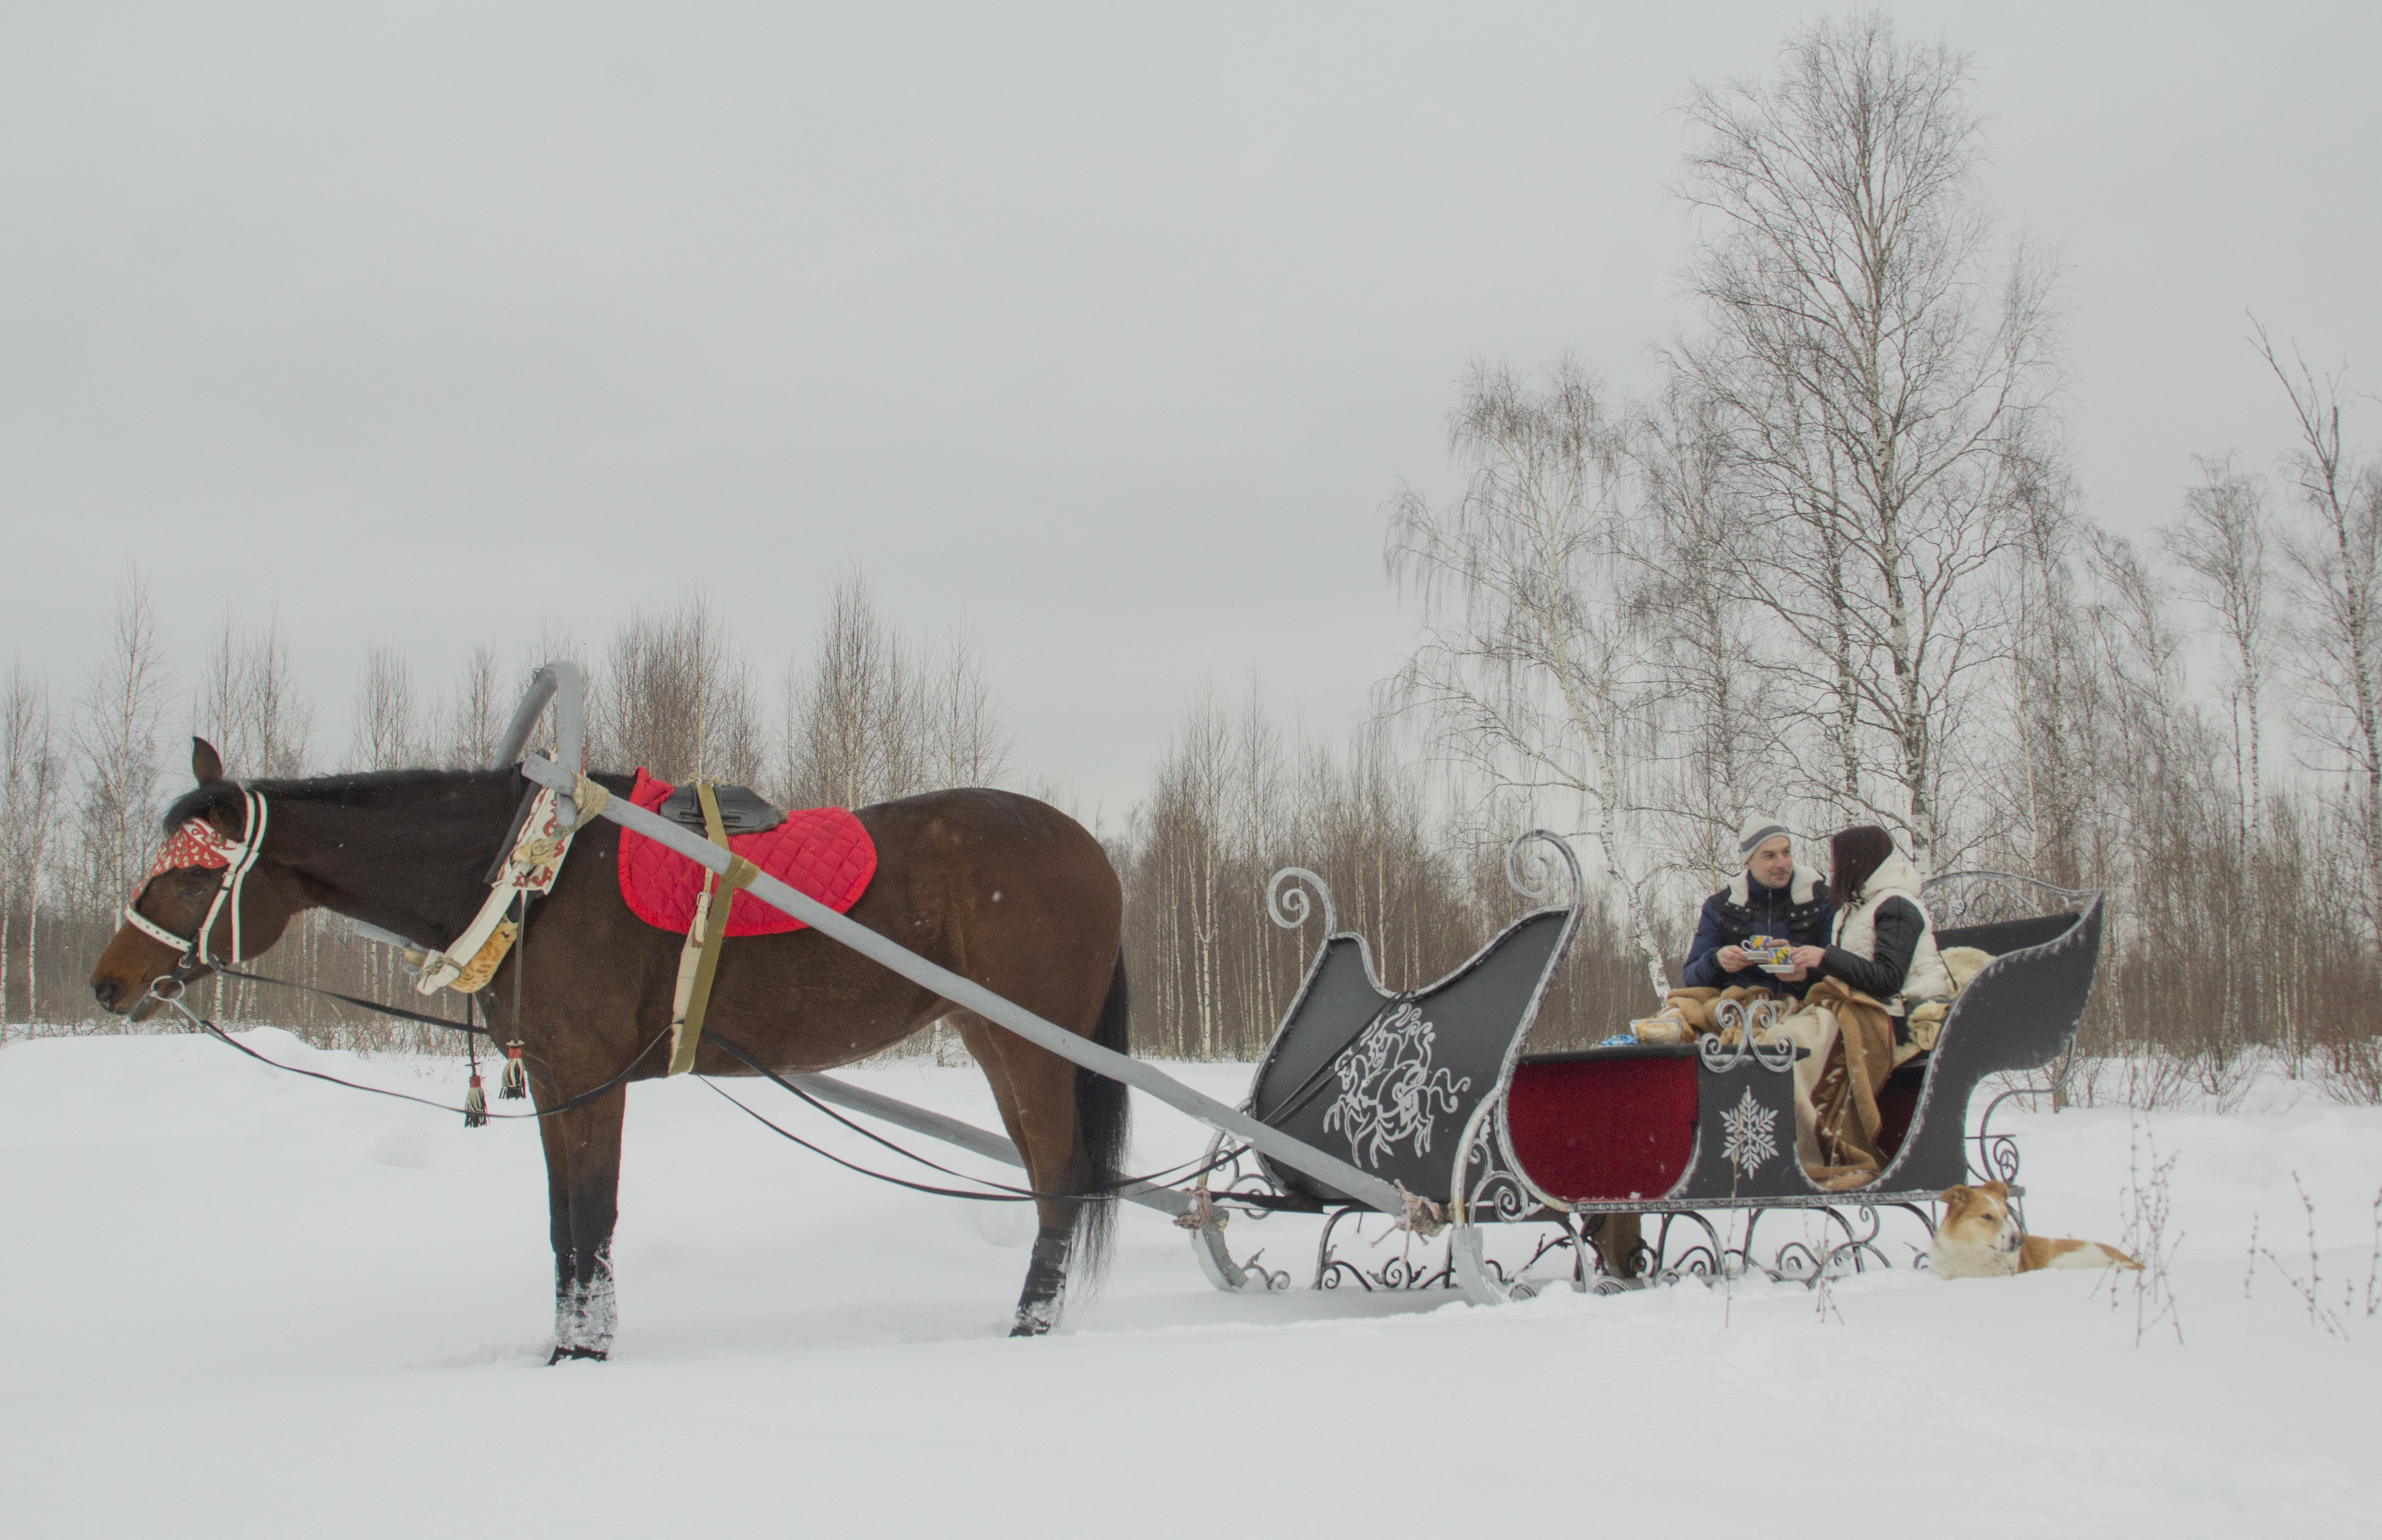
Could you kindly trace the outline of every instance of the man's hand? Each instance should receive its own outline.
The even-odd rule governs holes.
[[[1750,960],[1741,947],[1734,945],[1721,947],[1715,955],[1721,967],[1725,973],[1733,973],[1744,970],[1750,965]]]
[[[1799,978],[1811,970],[1819,968],[1824,962],[1826,949],[1817,945],[1802,945],[1792,949],[1788,961],[1797,971],[1795,976]]]

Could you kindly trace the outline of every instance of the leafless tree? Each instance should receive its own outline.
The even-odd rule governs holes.
[[[15,664],[0,692],[0,1024],[6,1020],[12,920],[21,912],[27,1020],[38,1015],[38,930],[42,878],[53,841],[60,768],[54,742],[54,719],[45,684]]]
[[[2369,918],[2382,935],[2382,896],[2370,875],[2382,868],[2382,464],[2357,458],[2344,446],[2339,376],[2318,376],[2301,358],[2287,366],[2261,326],[2254,345],[2291,402],[2302,442],[2285,464],[2299,495],[2301,524],[2283,543],[2293,589],[2291,653],[2301,686],[2304,732],[2335,753],[2350,779],[2365,850]]]
[[[977,647],[964,628],[953,627],[942,652],[933,661],[931,678],[927,682],[927,732],[934,764],[928,779],[941,786],[989,786],[998,784],[1008,771],[1013,741],[1000,721],[994,696]]]
[[[2239,471],[2229,458],[2199,457],[2200,481],[2186,491],[2182,517],[2163,533],[2167,552],[2189,574],[2184,595],[2210,614],[2224,637],[2241,765],[2237,795],[2241,861],[2247,869],[2264,796],[2261,748],[2263,735],[2262,690],[2271,668],[2270,645],[2272,623],[2266,595],[2269,564],[2263,489],[2256,479]]]
[[[625,767],[643,765],[659,779],[675,782],[697,777],[744,784],[757,778],[762,763],[762,738],[749,668],[736,653],[723,618],[706,595],[688,596],[669,614],[636,613],[615,634],[594,721],[602,759]]]
[[[2079,547],[2087,543],[2073,480],[2057,468],[2045,467],[2045,474],[2022,479],[2015,499],[2015,558],[2005,586],[2010,640],[2009,709],[2011,728],[1997,761],[2005,773],[1984,776],[1985,801],[2004,806],[1999,822],[2020,834],[2006,864],[2066,887],[2083,885],[2082,845],[2089,832],[2099,674],[2076,578]]]
[[[810,657],[790,661],[783,682],[783,740],[779,770],[786,795],[792,802],[854,807],[940,786],[998,783],[1008,772],[1010,745],[978,653],[964,629],[954,628],[939,654],[907,640],[879,614],[866,578],[855,572],[834,585],[825,621]]]
[[[1627,591],[1635,569],[1621,558],[1623,430],[1609,417],[1594,380],[1569,363],[1558,367],[1543,389],[1530,389],[1505,368],[1475,366],[1451,425],[1452,449],[1467,472],[1467,489],[1445,508],[1409,489],[1392,500],[1387,561],[1394,578],[1421,604],[1423,641],[1392,684],[1394,708],[1415,714],[1442,760],[1468,773],[1477,791],[1538,803],[1561,798],[1576,808],[1578,831],[1594,841],[1655,991],[1667,987],[1664,963],[1650,925],[1624,773],[1623,741],[1664,690]]]
[[[915,752],[910,744],[909,671],[898,636],[878,617],[866,579],[855,573],[837,584],[808,669],[790,665],[785,677],[785,775],[793,801],[854,807],[875,802],[901,781]]]
[[[1903,827],[1923,865],[1943,843],[1948,728],[1997,651],[1983,577],[2001,553],[2019,460],[2032,455],[2051,341],[2047,271],[2022,252],[1996,274],[1990,220],[1973,194],[1982,122],[1967,101],[1968,60],[1949,48],[1901,44],[1882,14],[1815,24],[1792,35],[1774,80],[1697,88],[1685,109],[1697,137],[1681,191],[1712,222],[1685,275],[1708,329],[1675,348],[1676,367],[1711,399],[1740,487],[1746,522],[1726,549],[1740,561],[1740,586],[1794,641],[1786,661],[1823,751],[1811,767],[1816,792],[1849,814],[1865,812]]]
[[[99,921],[125,901],[155,841],[156,793],[161,766],[158,742],[169,677],[147,584],[136,573],[128,576],[118,595],[106,654],[90,677],[76,716],[71,742],[83,781],[79,823],[78,907],[88,920]]]
[[[352,732],[351,764],[364,770],[383,770],[414,765],[426,758],[417,694],[410,662],[398,647],[383,645],[369,649],[358,685]]]
[[[496,649],[485,643],[474,646],[466,658],[447,713],[440,759],[450,768],[473,768],[486,765],[495,754],[498,737],[507,723],[510,703]]]
[[[1762,611],[1739,591],[1731,544],[1740,538],[1745,522],[1727,473],[1727,454],[1709,398],[1676,380],[1632,425],[1631,460],[1643,489],[1634,539],[1623,551],[1643,570],[1638,589],[1664,690],[1639,750],[1647,766],[1644,828],[1662,849],[1664,861],[1708,890],[1726,881],[1740,865],[1735,840],[1740,820],[1752,808],[1785,812],[1792,791],[1779,724],[1793,714],[1781,709],[1764,658]]]
[[[234,774],[261,777],[291,777],[303,772],[313,732],[313,708],[298,693],[288,641],[276,616],[260,633],[244,633],[227,614],[201,678],[192,708],[193,730],[215,745]]]

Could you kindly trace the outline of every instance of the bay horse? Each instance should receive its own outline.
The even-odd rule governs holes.
[[[131,906],[155,928],[187,939],[214,916],[204,946],[190,962],[142,927],[122,923],[94,967],[92,992],[103,1007],[140,1021],[162,1004],[151,987],[173,971],[203,978],[208,958],[234,959],[235,909],[242,957],[264,953],[301,911],[321,906],[438,950],[460,935],[487,895],[487,872],[533,785],[517,770],[401,770],[240,782],[227,779],[215,749],[193,739],[195,786],[165,815],[168,834],[200,819],[227,840],[240,841],[252,798],[267,810],[261,849],[229,905],[215,902],[227,873],[205,867],[166,870],[146,882]],[[1007,1132],[1025,1160],[1040,1222],[1011,1335],[1038,1336],[1051,1327],[1072,1267],[1080,1284],[1096,1276],[1104,1260],[1129,1117],[1124,1086],[1070,1064],[809,930],[739,937],[722,950],[694,1071],[710,1077],[756,1073],[712,1043],[715,1031],[780,1075],[845,1066],[949,1018],[989,1082]],[[1054,1023],[1122,1053],[1128,1050],[1128,997],[1121,944],[1122,884],[1096,838],[1062,812],[1029,797],[984,788],[925,794],[855,810],[877,847],[878,871],[848,917]],[[620,828],[599,819],[579,831],[551,893],[532,903],[523,933],[480,996],[498,1041],[520,1039],[534,1106],[552,1109],[625,1073],[629,1081],[662,1075],[669,1054],[647,1051],[669,1031],[682,938],[641,921],[623,902],[615,873]],[[583,1105],[540,1120],[556,1270],[556,1360],[607,1358],[618,1320],[611,1259],[627,1082]],[[615,797],[629,795],[629,777],[593,775]]]

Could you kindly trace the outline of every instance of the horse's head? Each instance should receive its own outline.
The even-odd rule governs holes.
[[[199,786],[174,803],[165,820],[166,842],[125,910],[123,921],[98,960],[92,979],[94,996],[104,1008],[142,1022],[185,984],[210,973],[215,959],[236,963],[268,950],[309,902],[301,879],[264,852],[266,821],[263,801],[225,777],[219,756],[209,744],[193,738],[192,770]]]

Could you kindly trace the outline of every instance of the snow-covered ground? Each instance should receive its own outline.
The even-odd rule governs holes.
[[[1216,1294],[1163,1218],[1128,1208],[1108,1287],[1050,1340],[1005,1339],[1031,1222],[1018,1210],[903,1193],[838,1171],[774,1138],[692,1079],[633,1090],[618,1250],[622,1326],[613,1362],[544,1368],[550,1303],[543,1175],[527,1124],[466,1131],[454,1117],[274,1074],[207,1041],[174,1036],[31,1040],[0,1049],[0,1533],[33,1535],[1138,1535],[1596,1533],[2330,1535],[2382,1532],[2382,1313],[2369,1313],[2382,1113],[2305,1103],[2280,1114],[2131,1118],[2120,1110],[2018,1117],[2035,1229],[2124,1242],[2130,1140],[2156,1136],[2179,1249],[2169,1277],[2182,1331],[2137,1334],[2133,1292],[2093,1273],[1951,1283],[1903,1269],[1812,1292],[1754,1282],[1471,1309],[1445,1295]],[[323,1053],[266,1030],[248,1040],[278,1058],[453,1098],[462,1077],[453,1064]],[[990,1098],[973,1072],[922,1066],[853,1073],[863,1084],[991,1126]],[[2250,1231],[2304,1276],[2308,1227],[2294,1173],[2313,1203],[2327,1331],[2267,1261],[2247,1283]],[[1148,1169],[1195,1154],[1201,1131],[1142,1100],[1135,1162]],[[1231,1232],[1305,1280],[1315,1222],[1285,1216]],[[1211,1094],[1237,1098],[1246,1072],[1227,1065],[1182,1071]],[[778,1092],[734,1088],[808,1134],[818,1121]]]

